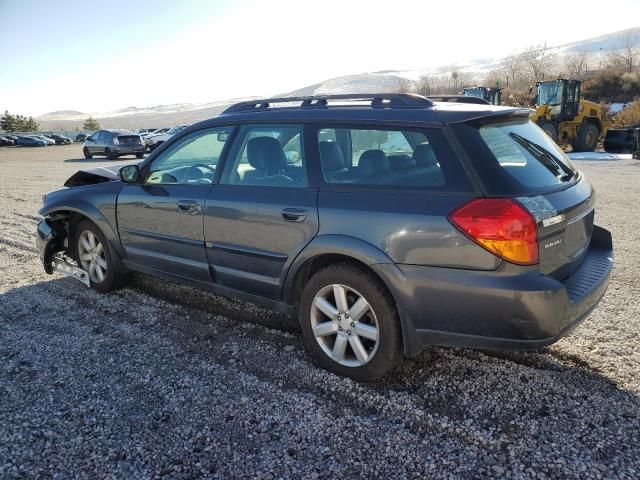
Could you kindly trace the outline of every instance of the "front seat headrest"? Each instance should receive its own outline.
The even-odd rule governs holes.
[[[258,137],[250,140],[247,145],[247,156],[249,164],[255,169],[264,171],[266,175],[276,175],[286,168],[286,157],[282,147],[277,139],[270,137]]]

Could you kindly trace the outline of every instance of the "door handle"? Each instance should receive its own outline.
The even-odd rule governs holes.
[[[200,206],[198,202],[193,200],[181,200],[177,202],[179,210],[186,213],[197,214],[201,212]]]
[[[296,208],[286,208],[281,211],[282,216],[286,221],[295,222],[303,222],[307,217],[308,213],[306,209]]]

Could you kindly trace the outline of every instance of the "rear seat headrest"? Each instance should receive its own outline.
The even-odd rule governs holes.
[[[368,176],[390,171],[389,163],[386,155],[382,150],[376,149],[374,150],[367,150],[362,153],[359,159],[358,166],[358,170],[361,176]]]
[[[331,172],[339,171],[346,168],[343,152],[339,145],[333,141],[320,141],[318,144],[322,166],[326,171]]]
[[[410,169],[416,166],[415,160],[411,156],[400,154],[395,155],[389,155],[387,156],[391,170],[394,171],[402,171]]]
[[[415,161],[416,165],[422,167],[433,166],[437,164],[437,159],[433,150],[432,146],[428,143],[423,143],[418,145],[417,145],[413,153],[413,160]]]

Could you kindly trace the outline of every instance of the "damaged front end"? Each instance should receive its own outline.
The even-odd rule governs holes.
[[[76,265],[71,259],[72,255],[69,249],[69,244],[68,235],[71,219],[71,215],[60,214],[56,214],[49,217],[44,218],[38,223],[36,234],[36,245],[38,252],[46,273],[51,274],[55,272],[75,278],[87,286],[90,286],[90,282],[88,273]]]

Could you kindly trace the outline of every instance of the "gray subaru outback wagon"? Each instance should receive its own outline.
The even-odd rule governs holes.
[[[102,292],[121,286],[133,270],[271,307],[299,317],[305,344],[321,366],[359,380],[375,380],[393,367],[402,355],[412,357],[429,345],[498,349],[533,349],[553,343],[576,327],[599,302],[608,284],[613,262],[612,241],[609,231],[594,225],[595,197],[591,183],[544,132],[528,119],[528,110],[467,103],[441,103],[410,94],[367,94],[254,100],[230,106],[221,116],[193,125],[170,139],[143,161],[117,170],[105,168],[78,172],[65,183],[68,188],[46,194],[36,239],[46,272],[63,272]]]

